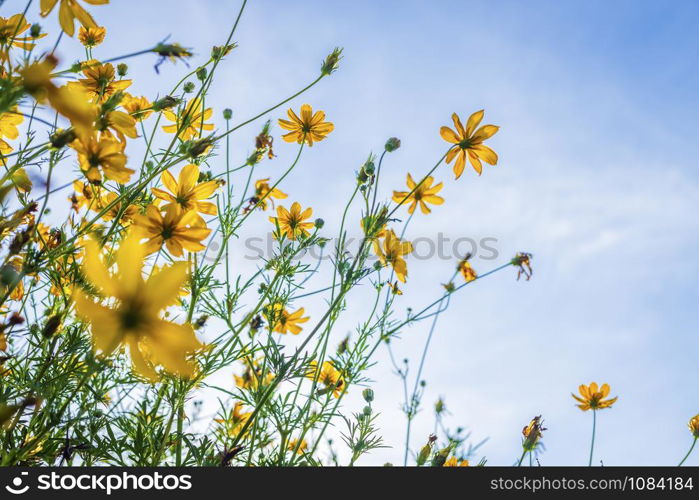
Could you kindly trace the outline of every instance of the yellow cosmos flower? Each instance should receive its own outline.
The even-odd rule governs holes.
[[[138,134],[136,128],[136,120],[127,113],[115,110],[104,113],[99,119],[96,124],[96,129],[103,133],[103,135],[113,137],[115,133],[118,139],[122,144],[122,150],[126,144],[126,137],[137,138]]]
[[[470,465],[468,460],[458,460],[456,457],[452,456],[444,462],[443,467],[467,467]]]
[[[311,379],[322,383],[325,387],[325,393],[330,392],[330,390],[337,399],[342,392],[345,382],[340,371],[338,371],[330,361],[324,361],[320,370],[316,361],[312,361],[306,376]]]
[[[214,180],[200,183],[198,181],[200,173],[198,165],[190,164],[181,169],[177,181],[167,169],[161,176],[161,180],[163,184],[170,192],[157,188],[151,188],[155,197],[167,202],[162,208],[166,208],[172,206],[182,211],[193,211],[208,215],[217,215],[217,208],[215,204],[205,200],[211,196],[219,186],[219,182]]]
[[[104,41],[106,33],[106,28],[102,27],[87,27],[81,26],[79,30],[78,38],[82,45],[86,47],[94,47],[100,44]]]
[[[0,114],[0,153],[7,154],[14,149],[5,141],[2,139],[6,138],[14,140],[19,136],[19,132],[17,126],[24,121],[24,116],[18,113],[18,109],[16,105],[7,112]]]
[[[483,144],[485,140],[491,137],[499,130],[499,126],[485,125],[477,129],[484,116],[484,111],[480,110],[474,113],[469,117],[466,127],[464,128],[457,114],[453,114],[452,119],[457,132],[443,125],[439,131],[443,139],[455,145],[448,152],[446,158],[447,163],[451,163],[456,158],[453,170],[457,180],[461,175],[465,166],[467,156],[475,171],[480,175],[482,171],[482,160],[491,165],[497,164],[498,156],[493,150]]]
[[[427,202],[434,205],[441,205],[445,200],[436,194],[443,188],[443,182],[432,186],[435,178],[428,176],[418,187],[408,172],[407,177],[407,186],[411,190],[407,192],[399,191],[393,191],[393,201],[397,203],[406,203],[410,202],[408,209],[409,214],[413,214],[418,203],[423,214],[427,214],[431,213],[431,209],[427,206]]]
[[[308,449],[308,444],[305,439],[301,439],[300,444],[298,439],[293,439],[288,442],[287,448],[290,452],[296,450],[297,455],[303,455]]]
[[[178,137],[183,141],[194,138],[200,137],[202,131],[210,131],[214,129],[214,125],[210,123],[205,123],[205,121],[210,119],[213,113],[212,108],[204,109],[202,100],[198,98],[194,98],[189,101],[182,112],[178,115],[168,109],[163,111],[164,117],[175,124],[163,126],[163,130],[168,133],[177,133],[179,129]]]
[[[277,333],[285,334],[290,332],[295,335],[297,335],[303,330],[298,324],[308,322],[311,317],[304,317],[303,315],[305,311],[303,307],[292,313],[285,309],[283,305],[279,303],[274,303],[271,308],[268,315],[270,324],[274,325],[272,330]]]
[[[534,451],[538,445],[540,440],[543,436],[543,431],[548,430],[543,427],[543,421],[540,415],[534,417],[531,421],[529,425],[524,427],[522,431],[523,438],[523,442],[522,444],[525,451]]]
[[[90,28],[98,28],[97,24],[90,14],[79,4],[78,0],[60,0],[59,15],[59,20],[61,27],[65,33],[72,37],[75,31],[75,27],[74,22],[76,18],[84,26]],[[58,0],[40,0],[41,17],[46,17],[54,8]],[[109,4],[109,0],[84,0],[86,4],[95,5]]]
[[[689,420],[688,426],[690,430],[695,438],[699,439],[699,414],[698,414],[693,417]]]
[[[156,206],[151,205],[147,207],[145,215],[139,215],[135,217],[135,225],[138,229],[141,236],[148,239],[145,245],[146,253],[148,255],[157,251],[165,244],[166,248],[173,256],[181,257],[184,251],[197,252],[206,249],[201,241],[208,237],[211,232],[206,226],[201,224],[201,218],[193,211],[183,212],[172,206],[166,208],[164,217]]]
[[[140,97],[136,97],[128,93],[124,93],[122,100],[120,104],[135,120],[142,121],[149,117],[153,112],[152,107],[152,103],[142,96]]]
[[[269,178],[256,180],[255,187],[255,196],[250,201],[251,206],[259,206],[262,210],[266,210],[269,202],[273,209],[274,205],[273,199],[285,199],[289,196],[277,188],[270,188],[269,182]]]
[[[214,419],[218,423],[224,424],[230,437],[235,437],[239,434],[243,427],[252,415],[252,412],[243,412],[243,403],[237,400],[227,419]]]
[[[123,91],[131,85],[132,81],[127,79],[116,80],[116,75],[114,67],[111,63],[102,63],[96,60],[89,60],[82,64],[82,72],[85,78],[80,79],[76,82],[71,82],[67,85],[74,87],[79,87],[86,91],[87,95],[93,100],[98,103],[103,103],[116,92]]]
[[[37,37],[28,36],[20,37],[23,33],[30,29],[31,25],[26,19],[23,14],[17,14],[8,18],[0,17],[0,46],[8,48],[13,47],[29,50],[33,49],[35,45],[33,41],[46,36],[46,34],[41,34]]]
[[[113,220],[117,217],[120,217],[119,221],[123,226],[127,226],[133,222],[135,217],[139,212],[138,206],[134,205],[130,205],[125,208],[122,214],[122,203],[119,201],[110,207],[110,209],[101,217],[105,221]],[[116,193],[110,192],[102,197],[95,208],[95,211],[100,211],[118,199],[119,195]]]
[[[302,211],[301,206],[298,202],[294,202],[289,210],[282,206],[277,207],[277,217],[269,217],[269,220],[276,225],[281,233],[279,236],[284,235],[291,240],[295,240],[299,237],[309,235],[309,230],[314,227],[314,222],[304,222],[311,217],[313,212],[310,207]]]
[[[470,254],[460,262],[458,266],[458,270],[461,274],[466,282],[470,282],[475,280],[477,278],[477,274],[470,264],[468,260],[470,258]]]
[[[618,397],[604,400],[606,399],[610,392],[610,386],[605,383],[599,389],[597,383],[593,382],[588,386],[583,384],[579,386],[579,392],[582,397],[578,397],[576,394],[571,394],[574,399],[581,404],[576,405],[583,411],[603,409],[611,407],[616,401]]]
[[[91,183],[98,184],[102,183],[102,173],[106,179],[115,181],[121,184],[127,184],[135,171],[126,167],[126,156],[123,152],[122,144],[113,137],[103,136],[98,138],[93,134],[87,137],[77,139],[69,145],[78,152],[78,158],[81,169]]]
[[[20,69],[19,72],[23,88],[38,102],[42,104],[46,101],[59,113],[69,119],[79,135],[86,135],[91,131],[95,117],[94,108],[88,101],[88,97],[83,89],[70,84],[58,88],[52,81],[52,72],[57,64],[57,58],[48,55],[45,59],[33,63]]]
[[[274,379],[274,375],[270,371],[263,376],[261,367],[259,362],[245,358],[245,369],[242,375],[234,374],[234,379],[237,387],[248,390],[255,390],[262,386],[266,386]]]
[[[130,234],[122,242],[116,254],[117,272],[111,273],[100,256],[101,252],[96,242],[88,240],[82,267],[85,276],[111,306],[104,305],[104,299],[97,304],[81,290],[77,289],[73,293],[77,314],[91,325],[94,350],[108,357],[122,344],[128,347],[134,370],[141,375],[151,380],[159,378],[151,363],[162,366],[169,373],[185,377],[192,376],[195,368],[190,356],[203,345],[197,340],[191,325],[176,324],[159,318],[161,311],[176,299],[182,286],[187,279],[187,262],[176,263],[157,272],[144,281],[142,274],[142,266],[146,255],[144,246],[140,244],[137,236]]]
[[[88,182],[84,182],[77,180],[73,182],[74,193],[69,199],[73,210],[78,211],[85,206],[92,207],[95,202],[98,198],[99,187],[93,185]]]
[[[281,137],[287,142],[295,142],[299,144],[305,142],[308,146],[312,146],[314,142],[318,142],[326,138],[327,135],[334,130],[334,125],[330,122],[325,122],[325,113],[322,111],[312,112],[312,106],[305,104],[301,106],[300,117],[290,108],[287,113],[290,120],[278,119],[279,124],[283,129],[291,131]]]
[[[405,283],[408,273],[407,264],[403,257],[411,253],[413,248],[411,243],[402,241],[396,235],[393,230],[387,230],[384,235],[383,240],[374,247],[383,266],[390,264],[397,277],[401,282]]]

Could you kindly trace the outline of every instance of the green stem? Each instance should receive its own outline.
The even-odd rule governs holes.
[[[678,467],[683,465],[684,463],[688,458],[691,454],[696,444],[699,439],[699,437],[695,437],[687,453],[678,465]]]
[[[528,451],[529,450],[524,449],[522,454],[518,462],[517,467],[520,467]]]
[[[590,450],[589,461],[588,466],[591,466],[593,457],[594,446],[595,442],[596,428],[596,410],[593,409],[593,421],[592,434]]]

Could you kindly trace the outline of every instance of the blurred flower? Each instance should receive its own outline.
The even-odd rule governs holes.
[[[616,401],[618,397],[606,399],[610,392],[610,386],[605,383],[599,389],[597,383],[593,382],[588,386],[583,384],[579,386],[579,392],[582,397],[572,394],[572,397],[581,404],[576,405],[583,411],[603,409],[611,407]]]
[[[16,47],[22,49],[29,50],[33,49],[35,45],[33,41],[46,36],[46,34],[41,34],[36,37],[30,35],[22,37],[19,36],[28,31],[31,25],[27,21],[23,14],[16,14],[8,18],[0,17],[0,47]]]
[[[13,149],[7,142],[2,139],[6,138],[14,140],[19,136],[19,132],[17,126],[24,121],[24,116],[18,112],[17,106],[15,106],[5,113],[0,113],[0,154],[9,154]]]
[[[442,182],[433,186],[434,178],[430,175],[418,186],[409,173],[407,175],[407,185],[410,190],[409,192],[393,191],[393,201],[397,203],[406,203],[410,202],[408,209],[409,214],[413,214],[418,203],[423,214],[429,214],[431,210],[426,203],[437,205],[441,205],[445,200],[436,194],[443,188]]]
[[[128,205],[122,212],[122,203],[118,194],[113,192],[110,192],[103,196],[97,205],[96,210],[100,211],[112,203],[115,203],[103,214],[102,219],[105,221],[109,221],[119,217],[119,221],[123,227],[132,223],[135,217],[139,212],[138,206],[134,205]]]
[[[211,118],[213,112],[211,108],[204,109],[202,100],[198,98],[194,98],[189,101],[182,112],[178,115],[169,110],[164,110],[163,113],[166,119],[175,123],[171,125],[162,126],[164,131],[170,133],[178,133],[178,137],[182,140],[192,139],[200,136],[202,130],[210,131],[214,129],[214,125],[210,123],[203,123]]]
[[[163,244],[174,257],[182,257],[184,251],[197,252],[206,249],[201,241],[208,237],[211,232],[206,226],[201,224],[201,219],[195,211],[183,212],[173,205],[166,207],[164,217],[155,205],[148,205],[145,215],[136,215],[135,220],[135,225],[138,229],[140,235],[148,240],[145,244],[146,256],[161,249]]]
[[[466,282],[470,282],[475,280],[477,278],[477,274],[468,261],[471,256],[469,253],[463,260],[461,260],[458,266],[458,270],[461,274]]]
[[[303,455],[308,449],[308,444],[306,440],[302,439],[300,443],[298,439],[293,439],[288,442],[287,448],[290,452],[296,450],[297,455]]]
[[[208,215],[217,215],[217,208],[215,204],[205,200],[210,197],[219,186],[219,182],[214,180],[203,182],[198,182],[200,175],[199,167],[194,164],[188,164],[182,168],[177,179],[167,170],[162,173],[161,178],[162,183],[170,192],[157,188],[151,188],[154,196],[166,202],[162,207],[164,209],[171,206],[185,212],[192,211]]]
[[[448,458],[443,465],[443,467],[468,467],[469,465],[469,461],[467,460],[459,460],[455,457],[453,456],[449,458]]]
[[[312,107],[307,104],[302,105],[299,118],[291,108],[286,112],[291,121],[282,119],[277,120],[283,129],[291,131],[281,137],[287,142],[296,142],[299,144],[305,143],[312,147],[314,141],[318,142],[326,138],[327,135],[334,130],[334,125],[329,122],[325,122],[325,113],[322,111],[312,112]]]
[[[234,406],[227,419],[216,419],[216,422],[224,424],[230,437],[236,437],[240,432],[252,415],[252,412],[243,412],[243,402],[237,401]]]
[[[84,46],[89,47],[94,47],[100,44],[104,41],[106,33],[106,28],[102,27],[87,27],[81,26],[79,29],[78,39]]]
[[[79,4],[78,0],[60,0],[59,13],[59,20],[61,27],[65,33],[72,37],[75,30],[74,22],[76,18],[83,26],[91,28],[99,27],[90,14]],[[58,0],[41,0],[40,7],[42,17],[46,17],[54,8]],[[83,0],[90,5],[99,5],[108,4],[110,0]]]
[[[499,127],[492,125],[484,125],[476,130],[484,115],[484,111],[480,110],[469,117],[466,128],[464,128],[457,114],[452,114],[452,119],[457,132],[445,126],[441,126],[440,133],[443,139],[455,145],[447,152],[446,162],[450,163],[456,158],[453,170],[457,179],[461,176],[465,166],[467,156],[475,171],[480,175],[482,171],[482,160],[494,166],[498,160],[497,154],[491,149],[482,143],[498,131]]]
[[[522,431],[524,438],[522,443],[524,450],[531,451],[535,449],[543,435],[542,433],[547,429],[542,426],[543,422],[540,416],[535,416],[531,421],[529,425],[524,427]]]
[[[271,188],[269,184],[269,178],[260,179],[255,182],[255,196],[250,199],[247,209],[250,210],[258,206],[263,210],[267,210],[268,202],[274,209],[274,203],[273,199],[285,199],[289,196],[277,188]]]
[[[137,97],[125,92],[122,98],[121,105],[136,121],[142,121],[149,117],[153,113],[152,104],[144,97]]]
[[[289,210],[282,206],[277,207],[277,217],[269,217],[270,221],[278,226],[281,233],[291,240],[296,240],[300,235],[307,236],[310,229],[314,227],[314,222],[304,222],[312,216],[313,211],[310,207],[302,211],[301,206],[298,202],[294,202]]]
[[[698,414],[693,417],[689,420],[688,426],[694,437],[699,439],[699,414]]]
[[[112,273],[100,258],[101,252],[96,242],[91,240],[86,242],[82,270],[86,278],[99,292],[100,296],[114,301],[110,306],[103,305],[104,301],[96,303],[81,290],[76,288],[73,295],[78,316],[91,324],[94,349],[108,357],[121,343],[128,347],[135,372],[153,381],[159,378],[149,360],[156,365],[162,365],[167,372],[186,377],[194,374],[194,365],[188,357],[201,347],[191,326],[172,323],[160,318],[160,312],[178,298],[180,289],[187,279],[187,262],[176,263],[153,274],[145,281],[142,276],[142,266],[146,255],[144,246],[140,244],[137,236],[130,234],[122,242],[116,254],[117,272]]]
[[[411,253],[413,248],[411,243],[402,241],[398,238],[393,230],[387,230],[381,243],[375,246],[381,264],[385,266],[390,263],[397,277],[401,282],[405,283],[408,273],[407,264],[403,257]]]
[[[274,378],[274,374],[268,371],[264,376],[259,361],[246,358],[244,361],[245,363],[245,370],[241,376],[234,374],[234,379],[237,387],[248,390],[255,390],[262,386],[268,385]]]
[[[518,281],[523,274],[526,278],[526,281],[530,279],[533,273],[531,262],[532,254],[523,252],[518,252],[515,257],[511,260],[511,264],[519,268],[517,276]]]

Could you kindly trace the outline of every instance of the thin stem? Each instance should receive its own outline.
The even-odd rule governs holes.
[[[594,446],[595,442],[596,428],[596,410],[593,409],[593,421],[592,434],[590,450],[589,461],[588,466],[591,466],[593,457]]]
[[[678,467],[683,465],[684,463],[688,458],[691,454],[696,444],[699,439],[699,437],[695,437],[687,453],[678,465]]]

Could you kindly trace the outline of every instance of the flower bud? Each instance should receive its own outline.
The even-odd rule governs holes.
[[[206,80],[207,76],[207,71],[206,67],[201,67],[196,71],[196,75],[198,79],[202,82]]]
[[[41,332],[42,336],[45,338],[51,338],[56,332],[61,325],[62,319],[60,315],[57,314],[50,317],[45,324]]]
[[[186,82],[183,88],[183,89],[185,93],[189,93],[193,92],[195,88],[195,84],[192,82]]]
[[[390,138],[389,138],[385,145],[385,150],[388,152],[392,152],[398,149],[401,145],[401,141],[397,138],[396,137],[392,137]]]
[[[181,102],[176,98],[168,95],[164,97],[155,101],[152,106],[153,110],[157,112],[167,109],[169,109],[175,106]]]
[[[365,406],[363,409],[363,414],[368,417],[369,416],[371,415],[372,411],[371,407],[369,406]]]
[[[428,444],[424,445],[421,449],[417,457],[416,461],[418,466],[424,465],[428,459],[431,453],[432,449],[432,445],[429,441]]]
[[[329,75],[337,70],[343,49],[336,47],[332,52],[332,53],[328,55],[324,61],[321,66],[321,75]]]
[[[117,66],[117,74],[121,77],[125,77],[128,72],[128,65],[124,63],[119,63]]]
[[[33,24],[30,29],[30,36],[33,38],[38,38],[41,34],[41,26],[38,24]]]
[[[364,399],[367,403],[369,403],[373,402],[374,398],[374,392],[371,388],[367,388],[362,391],[362,395]]]
[[[225,120],[230,120],[232,117],[232,110],[229,108],[227,108],[223,110],[223,116]]]
[[[321,218],[319,218],[314,221],[314,223],[316,228],[318,229],[322,229],[324,225],[325,221]]]

